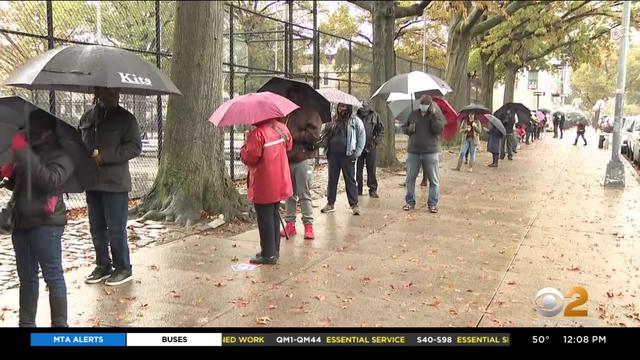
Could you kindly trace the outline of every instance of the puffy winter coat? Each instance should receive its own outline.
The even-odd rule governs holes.
[[[256,128],[249,133],[247,139],[240,152],[241,161],[249,167],[248,184],[248,200],[255,204],[272,204],[291,197],[293,193],[292,183],[290,173],[287,152],[291,150],[293,145],[292,137],[286,125],[276,120],[272,119],[257,124]]]

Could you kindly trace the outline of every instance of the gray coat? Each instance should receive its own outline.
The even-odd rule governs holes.
[[[116,192],[131,192],[131,178],[128,161],[140,155],[142,147],[139,128],[136,119],[130,112],[119,106],[105,111],[96,105],[82,116],[79,126],[83,141],[90,153],[95,149],[99,150],[102,161],[102,165],[98,169],[97,183],[86,190],[93,191]]]

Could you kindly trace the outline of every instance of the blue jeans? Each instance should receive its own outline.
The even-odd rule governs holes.
[[[50,303],[52,298],[66,298],[67,290],[62,266],[61,239],[65,226],[39,226],[31,229],[15,229],[12,235],[12,240],[15,253],[17,270],[20,283],[19,295],[20,303],[19,326],[35,326],[35,320],[39,291],[39,267],[41,268],[44,279],[49,288]],[[64,320],[66,321],[66,310],[65,308]],[[58,314],[52,314],[52,318]]]
[[[427,205],[430,206],[437,206],[439,197],[439,175],[438,171],[439,155],[438,153],[423,153],[419,154],[415,153],[408,153],[406,164],[407,164],[407,172],[406,195],[405,199],[407,204],[415,206],[416,202],[415,197],[415,184],[419,173],[420,167],[424,166],[426,170],[425,176],[429,181],[429,193]]]
[[[112,265],[117,270],[131,271],[131,267],[126,225],[128,217],[128,193],[124,192],[115,192],[87,191],[86,195],[91,234],[96,254],[96,265],[108,271],[112,270]],[[109,246],[111,249],[111,253],[113,260],[113,264],[109,252]]]
[[[476,146],[472,138],[468,138],[470,139],[466,139],[464,143],[462,144],[459,159],[462,160],[467,152],[468,150],[469,152],[469,157],[471,161],[475,162],[476,156]]]

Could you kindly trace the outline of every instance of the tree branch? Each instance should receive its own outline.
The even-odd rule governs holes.
[[[464,32],[469,30],[473,28],[481,18],[484,13],[484,9],[479,9],[481,8],[474,7],[474,8],[471,13],[467,22],[463,27],[462,31]]]
[[[418,16],[422,14],[424,10],[432,1],[423,0],[419,3],[414,4],[408,7],[400,7],[394,4],[394,10],[395,18],[398,19],[414,16]]]
[[[583,1],[581,4],[576,7],[571,9],[561,16],[561,19],[564,19],[572,13],[578,10],[589,3],[591,1]]]
[[[400,36],[404,34],[403,31],[404,30],[408,27],[421,21],[423,21],[420,19],[413,19],[401,25],[396,33],[394,37],[394,40],[397,40]]]
[[[479,35],[488,31],[494,27],[498,25],[505,20],[504,15],[496,15],[478,24],[472,28],[471,33],[471,37],[475,37]],[[512,15],[519,10],[534,4],[534,1],[513,1],[506,7],[505,11],[507,15]]]
[[[359,32],[357,35],[358,36],[363,38],[369,43],[373,45],[373,43],[372,39],[365,35]]]
[[[264,13],[267,9],[273,5],[274,5],[278,2],[276,1],[269,3],[264,6],[259,12],[260,13]]]
[[[578,39],[569,39],[569,40],[562,42],[550,47],[547,49],[537,54],[524,57],[522,62],[525,63],[541,59],[548,55],[554,51],[562,47],[574,44],[580,40]],[[621,24],[617,24],[613,26],[596,34],[589,38],[590,42],[591,41],[595,40],[607,34],[612,30]]]
[[[356,0],[352,1],[348,1],[351,3],[367,11],[372,12],[373,12],[373,1],[359,1]]]

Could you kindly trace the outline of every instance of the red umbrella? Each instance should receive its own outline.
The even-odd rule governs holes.
[[[285,97],[269,92],[261,92],[243,95],[230,100],[224,103],[210,116],[209,121],[219,127],[238,125],[250,125],[258,123],[265,120],[284,117],[300,107]]]
[[[454,137],[457,132],[458,128],[458,121],[457,123],[458,113],[454,109],[445,99],[438,97],[432,97],[433,102],[437,104],[444,116],[447,121],[442,135],[443,139],[448,140]]]

